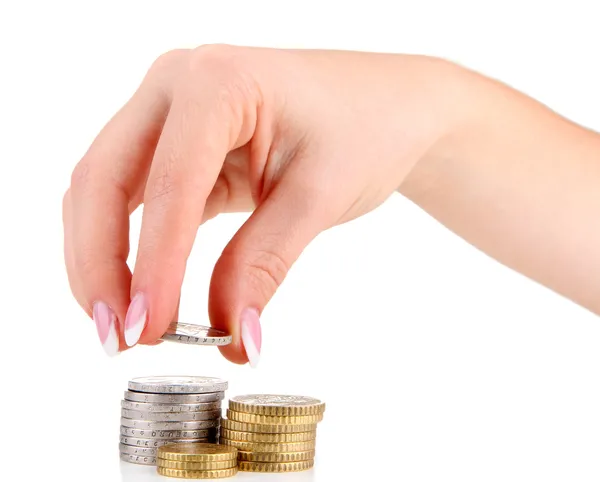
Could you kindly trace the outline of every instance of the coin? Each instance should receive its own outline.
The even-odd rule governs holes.
[[[152,376],[148,377],[139,377],[129,381],[128,386],[129,390],[140,392],[155,393],[161,394],[164,393],[178,393],[187,394],[225,391],[228,387],[227,381],[218,378],[197,376]]]
[[[182,403],[176,404],[151,403],[147,402],[135,402],[126,400],[122,400],[121,403],[122,408],[133,410],[138,410],[146,412],[188,412],[203,411],[220,410],[221,406],[221,401],[195,404],[186,404]]]
[[[262,443],[254,442],[234,441],[220,437],[219,442],[221,444],[236,447],[239,451],[258,452],[298,452],[311,450],[315,449],[316,440],[313,440],[301,442],[279,443]]]
[[[151,456],[155,457],[157,453],[158,448],[141,447],[129,445],[124,444],[120,443],[119,446],[120,453],[124,454],[137,455]]]
[[[222,461],[193,462],[183,461],[176,461],[157,458],[157,462],[158,466],[168,468],[183,470],[215,470],[229,468],[237,466],[237,459],[226,460]]]
[[[231,397],[229,401],[229,408],[235,411],[272,416],[296,416],[322,414],[325,410],[325,404],[321,401],[315,398],[303,396],[291,395],[256,394]]]
[[[130,391],[129,390],[124,392],[124,399],[127,400],[137,402],[157,403],[176,404],[194,404],[219,401],[224,399],[224,392],[211,392],[200,394],[155,394]]]
[[[121,453],[120,455],[120,459],[127,462],[139,464],[144,465],[156,465],[156,459],[154,456],[132,455],[131,454]]]
[[[236,474],[238,470],[237,467],[227,469],[215,470],[202,471],[180,470],[161,467],[157,467],[157,474],[169,477],[203,479],[213,479],[230,477]]]
[[[157,448],[165,445],[177,443],[194,442],[208,442],[208,438],[188,439],[159,439],[141,438],[129,437],[121,435],[120,438],[120,443],[133,446],[147,447],[152,448]]]
[[[142,438],[165,439],[205,438],[208,438],[217,434],[217,428],[210,429],[188,430],[156,430],[138,429],[122,426],[121,425],[120,432],[123,436]]]
[[[210,420],[188,421],[181,421],[177,422],[171,421],[164,422],[158,421],[134,419],[121,417],[121,425],[127,427],[132,428],[154,430],[194,430],[218,427],[219,425],[219,419]]]
[[[221,415],[221,411],[219,410],[196,412],[150,412],[135,410],[122,409],[121,412],[122,417],[139,420],[160,421],[164,422],[171,421],[175,422],[190,421],[197,421],[219,419]]]
[[[268,443],[298,442],[316,439],[316,431],[292,433],[284,433],[280,434],[274,433],[256,433],[230,430],[222,428],[220,432],[221,437],[231,440],[242,441]]]
[[[235,411],[227,408],[227,415],[228,419],[236,421],[248,423],[275,424],[281,424],[285,425],[296,424],[311,424],[319,422],[323,419],[323,414],[308,415],[302,416],[274,416],[260,415]]]
[[[158,450],[157,457],[162,459],[180,461],[198,462],[232,460],[237,459],[237,448],[211,443],[184,443],[182,444],[175,444],[163,446]]]
[[[302,461],[277,463],[266,463],[245,461],[239,462],[238,470],[252,472],[292,472],[306,470],[312,468],[314,464],[314,460],[306,460]]]
[[[282,424],[256,424],[239,422],[227,419],[221,419],[221,426],[226,429],[245,432],[266,433],[289,433],[308,432],[316,430],[317,425],[316,423],[308,424],[292,424],[288,425]]]
[[[266,453],[243,451],[238,451],[238,460],[241,461],[268,462],[272,463],[279,462],[287,462],[309,460],[314,458],[315,454],[315,450],[308,450],[310,451],[296,452]]]
[[[223,331],[217,330],[211,327],[186,323],[176,322],[172,322],[165,333],[161,338],[163,340],[187,344],[223,346],[232,343],[232,336]]]

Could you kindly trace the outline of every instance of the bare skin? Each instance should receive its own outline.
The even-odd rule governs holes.
[[[109,122],[76,167],[64,199],[65,259],[74,297],[99,326],[110,318],[114,323],[119,351],[137,343],[154,344],[176,317],[184,271],[199,225],[223,212],[252,212],[251,216],[226,247],[212,274],[208,311],[212,326],[230,331],[234,342],[220,351],[233,363],[247,363],[251,350],[241,327],[250,325],[255,345],[260,351],[260,328],[258,317],[304,249],[319,232],[370,212],[398,190],[449,228],[492,257],[600,315],[600,136],[563,118],[533,100],[504,85],[440,59],[416,56],[330,51],[289,51],[217,45],[170,52],[157,60],[130,101]],[[126,265],[129,248],[129,215],[143,203],[144,209],[138,252],[133,274]],[[139,339],[135,328],[124,334],[130,320],[139,319],[140,305],[145,309]],[[129,304],[136,293],[143,293],[143,303]]]

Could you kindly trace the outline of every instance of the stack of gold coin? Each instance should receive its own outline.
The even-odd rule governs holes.
[[[166,445],[159,447],[157,453],[157,471],[160,475],[177,478],[212,479],[231,477],[237,473],[237,448],[228,446],[208,443],[178,443]]]
[[[239,471],[262,472],[288,472],[306,470],[313,467],[315,454],[317,425],[323,418],[325,404],[319,400],[311,397],[291,395],[277,395],[263,394],[231,397],[226,419],[221,420],[220,444],[238,448],[238,467]]]

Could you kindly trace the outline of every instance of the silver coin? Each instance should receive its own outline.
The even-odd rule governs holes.
[[[223,346],[232,343],[232,336],[223,331],[217,330],[211,327],[186,323],[176,322],[172,322],[169,326],[166,332],[161,338],[163,340],[187,344],[202,345],[206,345]]]
[[[155,393],[200,393],[224,391],[228,388],[228,382],[219,378],[196,376],[153,376],[136,378],[128,382],[129,390],[140,392]]]
[[[119,443],[119,449],[120,453],[134,455],[157,456],[158,448],[143,447],[137,446],[128,445]]]
[[[209,437],[188,439],[159,439],[141,438],[129,437],[121,435],[120,438],[120,443],[122,444],[139,447],[157,448],[161,446],[173,443],[192,442],[207,442],[211,439]]]
[[[156,456],[140,455],[135,455],[124,453],[120,453],[120,459],[126,462],[144,465],[156,465]]]
[[[121,425],[120,430],[121,435],[138,438],[169,439],[194,438],[204,438],[218,435],[218,428],[191,430],[157,430],[139,429],[122,426]]]
[[[221,402],[211,402],[196,404],[161,404],[142,402],[134,402],[125,400],[121,400],[121,407],[130,410],[138,410],[146,412],[163,413],[199,412],[200,411],[212,411],[221,409]]]
[[[134,419],[121,417],[120,421],[122,426],[139,429],[154,430],[194,430],[220,427],[220,419],[193,421],[181,421],[177,422],[171,421],[166,422],[147,420]]]
[[[130,391],[129,390],[124,392],[124,399],[130,401],[152,403],[181,404],[193,404],[213,402],[219,401],[224,399],[224,393],[223,391],[198,394],[155,394]]]
[[[130,410],[121,408],[121,413],[122,417],[133,419],[141,420],[160,421],[164,422],[171,421],[175,422],[184,421],[190,421],[213,420],[217,419],[221,417],[221,410],[194,412],[149,412],[137,410]]]

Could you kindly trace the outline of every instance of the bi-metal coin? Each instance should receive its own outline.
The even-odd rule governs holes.
[[[130,410],[139,410],[145,412],[189,412],[208,411],[221,410],[221,401],[195,404],[167,404],[159,403],[137,402],[122,400],[121,405],[122,408]]]
[[[156,465],[156,459],[154,456],[134,455],[129,454],[125,453],[120,453],[120,459],[127,462],[132,463],[143,465]]]
[[[197,376],[152,376],[148,377],[141,377],[132,379],[128,383],[128,389],[134,391],[148,393],[168,394],[175,393],[188,394],[212,392],[225,391],[228,387],[227,381],[218,378]]]
[[[170,421],[175,422],[194,421],[213,420],[221,418],[221,411],[217,410],[196,412],[151,412],[136,410],[130,410],[122,408],[121,413],[122,417],[131,419],[142,420],[166,422]]]
[[[198,394],[155,394],[130,391],[129,390],[124,392],[124,399],[129,401],[150,403],[171,404],[197,404],[211,402],[216,402],[224,399],[224,392],[221,391]]]
[[[119,446],[119,450],[121,454],[137,455],[142,456],[147,456],[156,457],[157,452],[158,448],[143,447],[128,445],[120,443]]]
[[[199,325],[178,322],[174,322],[169,325],[167,330],[160,339],[185,344],[222,346],[229,345],[232,341],[232,336],[225,332],[210,327]]]
[[[147,439],[131,437],[127,437],[122,435],[120,437],[120,443],[122,444],[140,447],[157,448],[166,445],[177,443],[189,443],[208,442],[208,438],[190,439]]]
[[[210,429],[188,430],[156,430],[138,429],[122,426],[121,425],[120,430],[121,434],[128,437],[141,438],[166,439],[184,439],[188,438],[192,439],[203,438],[208,438],[217,434],[217,428]]]
[[[220,419],[192,421],[178,421],[180,422],[170,421],[164,422],[158,421],[134,419],[123,417],[120,420],[122,426],[139,429],[154,430],[195,430],[219,427]]]

